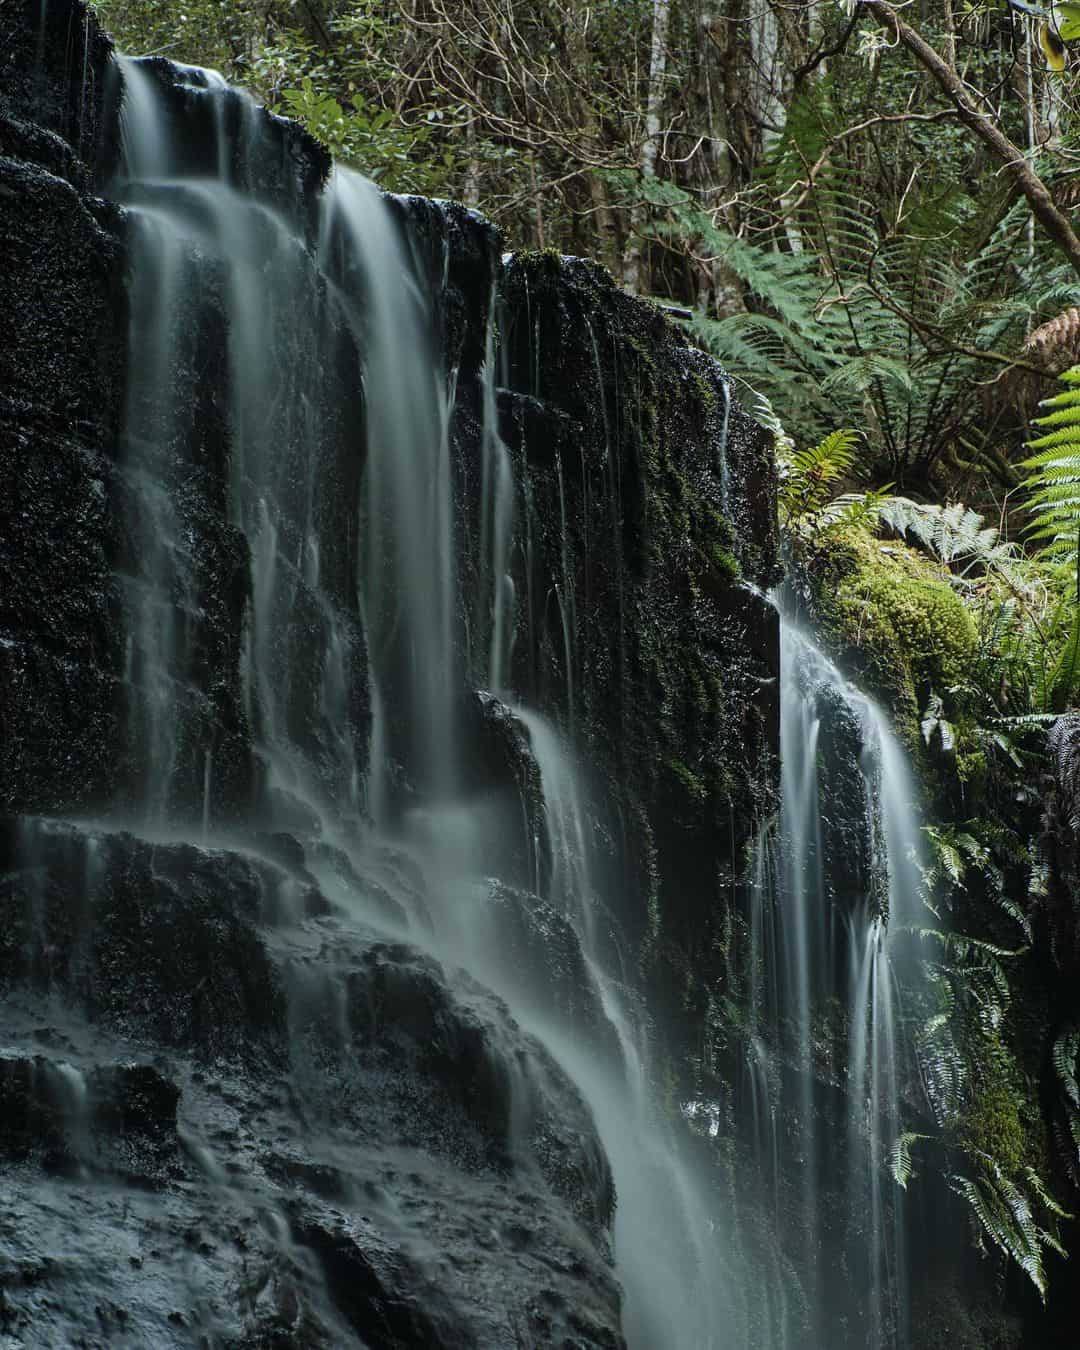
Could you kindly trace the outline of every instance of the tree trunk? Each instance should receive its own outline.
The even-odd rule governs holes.
[[[1063,214],[1057,209],[1047,187],[1032,169],[1024,152],[1017,146],[976,106],[954,67],[949,64],[883,0],[862,0],[862,8],[875,14],[928,72],[956,107],[961,120],[1003,166],[1029,201],[1035,218],[1066,257],[1075,272],[1080,276],[1080,240]]]
[[[661,126],[661,113],[667,64],[667,38],[670,15],[670,0],[653,0],[649,77],[648,81],[645,124],[645,137],[641,147],[640,166],[643,180],[655,179]],[[632,209],[630,223],[630,236],[623,266],[623,282],[627,289],[636,294],[640,289],[643,245],[642,230],[647,212],[647,204],[638,200]]]

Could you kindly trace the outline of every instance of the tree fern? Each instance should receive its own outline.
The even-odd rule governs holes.
[[[1047,429],[1044,434],[1029,442],[1029,449],[1037,452],[1022,463],[1022,467],[1032,471],[1026,483],[1029,493],[1029,508],[1034,516],[1030,537],[1040,542],[1044,554],[1055,561],[1075,561],[1080,533],[1080,365],[1065,372],[1060,378],[1070,387],[1042,403],[1051,411],[1036,420],[1038,425]]]

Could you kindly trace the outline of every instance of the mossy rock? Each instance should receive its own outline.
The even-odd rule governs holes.
[[[923,1350],[1018,1350],[1023,1343],[1023,1328],[1021,1319],[989,1296],[977,1300],[971,1295],[973,1291],[958,1281],[934,1286],[916,1294],[916,1309],[911,1330],[911,1343]]]
[[[948,690],[965,679],[976,652],[977,634],[973,618],[951,586],[945,569],[902,543],[879,541],[862,527],[853,526],[828,532],[808,546],[806,563],[820,623],[836,644],[854,657],[862,678],[892,707],[900,730],[910,742],[918,739],[918,716],[933,690],[948,701]]]
[[[1029,1157],[1029,1145],[1021,1114],[1024,1100],[1011,1057],[998,1051],[986,1057],[984,1078],[957,1122],[955,1129],[958,1142],[970,1153],[989,1156],[1008,1176],[1017,1175],[1025,1165],[1038,1161]]]

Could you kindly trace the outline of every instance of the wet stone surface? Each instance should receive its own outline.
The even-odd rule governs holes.
[[[692,1025],[709,996],[722,908],[684,883],[707,874],[723,892],[756,813],[769,809],[774,623],[756,591],[774,572],[770,456],[716,366],[589,264],[540,257],[500,265],[498,233],[464,207],[407,199],[390,207],[410,228],[412,266],[429,285],[440,376],[456,393],[446,432],[454,501],[458,647],[449,656],[464,808],[477,827],[475,894],[448,896],[407,839],[372,836],[359,793],[375,717],[356,578],[367,546],[358,509],[367,403],[356,333],[313,255],[327,157],[304,133],[229,94],[217,112],[203,75],[156,60],[141,68],[188,171],[222,170],[213,202],[188,183],[121,183],[117,69],[83,0],[20,0],[0,58],[0,304],[16,335],[0,355],[0,689],[0,1342],[44,1346],[621,1348],[623,1295],[612,1269],[616,1191],[594,1117],[556,1050],[569,1044],[619,1073],[628,1067],[576,928],[560,905],[539,900],[557,869],[536,754],[495,667],[484,585],[512,583],[518,606],[503,640],[506,684],[577,729],[600,806],[588,822],[612,904],[595,917],[629,987],[643,964],[659,1006]],[[217,210],[239,188],[251,197],[260,292],[279,296],[288,315],[319,307],[318,381],[292,335],[271,353],[295,384],[253,410],[265,423],[266,462],[242,458],[229,356],[233,271],[185,238],[171,275],[169,389],[139,364],[160,286],[136,283],[143,213]],[[382,714],[391,734],[388,794],[403,820],[438,835],[418,796],[405,681],[387,680]],[[498,435],[517,483],[507,578],[489,576],[493,521],[478,508]],[[493,313],[503,344],[497,355],[486,341]]]
[[[233,852],[143,841],[85,827],[23,824],[7,832],[0,900],[0,988],[6,1012],[0,1059],[0,1165],[6,1204],[0,1223],[0,1324],[14,1341],[46,1345],[356,1345],[388,1347],[619,1346],[619,1296],[610,1265],[611,1176],[584,1103],[540,1045],[518,1027],[499,999],[404,939],[391,940],[335,905],[305,900],[286,925],[265,926],[287,874],[280,864]]]

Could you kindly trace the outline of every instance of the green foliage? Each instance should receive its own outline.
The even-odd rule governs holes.
[[[1046,1187],[1031,1160],[1039,1153],[1028,1122],[1030,1090],[1002,1036],[1012,994],[1004,963],[1022,956],[1025,948],[1009,950],[983,940],[937,930],[921,930],[921,936],[939,949],[940,959],[927,962],[928,987],[937,991],[938,1007],[919,1030],[918,1047],[928,1097],[951,1150],[965,1157],[974,1170],[973,1176],[950,1172],[950,1185],[968,1203],[978,1226],[980,1244],[987,1240],[1019,1265],[1045,1298],[1047,1285],[1043,1254],[1045,1248],[1061,1251],[1054,1220],[1067,1216]],[[955,884],[962,882],[969,857],[985,867],[986,851],[968,834],[940,835],[933,839],[939,865]],[[910,1136],[900,1136],[889,1161],[897,1183],[905,1187],[911,1176]],[[1030,929],[1022,915],[1016,916],[1030,937]]]
[[[865,524],[842,525],[809,542],[808,561],[819,610],[826,625],[840,643],[859,654],[874,686],[888,697],[901,716],[910,741],[917,739],[916,717],[933,690],[947,690],[964,679],[976,648],[977,634],[973,619],[941,569],[903,544],[888,545],[875,539]]]
[[[859,439],[859,433],[850,429],[832,431],[820,442],[810,449],[797,451],[792,447],[790,452],[779,457],[780,487],[778,497],[781,522],[787,529],[801,523],[813,528],[816,518],[831,499],[836,482],[851,472]]]
[[[1049,411],[1035,421],[1045,432],[1027,444],[1036,452],[1021,465],[1030,471],[1025,485],[1033,521],[1028,535],[1039,544],[1040,558],[1054,570],[1059,589],[1058,603],[1049,626],[1059,637],[1058,650],[1044,682],[1043,708],[1057,711],[1068,707],[1080,683],[1080,367],[1073,367],[1060,378],[1069,387],[1042,403]]]
[[[1080,1186],[1080,1078],[1077,1071],[1080,1066],[1080,1026],[1073,1022],[1065,1026],[1054,1039],[1052,1050],[1052,1061],[1063,1106],[1063,1121],[1058,1122],[1060,1153],[1065,1160],[1074,1185]]]
[[[992,1055],[987,1058],[991,1069],[985,1069],[978,1089],[957,1122],[956,1133],[961,1146],[970,1154],[991,1159],[1000,1170],[1009,1175],[1016,1175],[1024,1165],[1027,1148],[1024,1128],[1020,1118],[1021,1092],[1009,1073],[1002,1056]]]
[[[929,1138],[929,1135],[913,1132],[903,1132],[890,1148],[887,1158],[887,1165],[896,1183],[905,1190],[913,1175],[913,1165],[911,1151],[912,1144]]]
[[[396,107],[378,97],[391,72],[379,56],[380,44],[393,45],[391,25],[373,4],[360,0],[315,22],[311,12],[305,30],[295,6],[282,2],[248,7],[229,0],[188,0],[175,7],[160,0],[96,0],[96,9],[123,49],[133,55],[163,54],[171,58],[219,68],[228,79],[246,88],[272,111],[296,119],[335,156],[362,170],[389,190],[445,194],[449,180],[460,167],[455,142],[443,132],[443,110],[431,108],[407,121]]]
[[[1042,435],[1029,442],[1029,448],[1038,452],[1024,461],[1022,467],[1033,471],[1025,484],[1030,494],[1029,506],[1035,517],[1029,535],[1039,542],[1045,556],[1052,560],[1075,563],[1080,542],[1080,367],[1075,367],[1060,377],[1070,388],[1044,401],[1043,406],[1052,410],[1036,419],[1036,424],[1046,429]]]
[[[902,538],[921,547],[962,576],[974,570],[983,571],[997,569],[1010,578],[1015,578],[1014,566],[1020,556],[1016,546],[1001,539],[998,528],[986,525],[983,517],[960,502],[945,505],[915,502],[900,496],[891,496],[883,502],[879,515],[880,523]]]
[[[414,128],[406,128],[390,109],[371,107],[359,92],[352,95],[351,106],[347,111],[335,98],[318,93],[310,76],[305,76],[299,87],[282,89],[280,111],[298,121],[335,156],[355,166],[390,190],[422,190],[430,185],[431,168],[429,145],[432,127],[423,124]],[[445,146],[438,154],[437,162],[447,172],[453,167],[453,152]],[[425,155],[429,159],[422,171],[418,163]]]
[[[1022,235],[1025,212],[1014,209],[973,249],[959,203],[952,196],[926,202],[915,231],[882,226],[876,204],[852,194],[850,177],[838,155],[818,175],[804,205],[788,218],[784,233],[750,240],[724,228],[694,206],[689,194],[668,184],[647,184],[641,191],[652,207],[665,210],[653,227],[661,240],[686,242],[718,261],[743,287],[746,309],[718,318],[700,314],[688,325],[696,340],[716,355],[734,375],[766,393],[802,442],[820,437],[824,427],[843,418],[864,425],[884,474],[897,479],[924,475],[944,460],[956,467],[982,455],[987,427],[973,397],[976,386],[1006,360],[996,349],[1010,341],[1022,342],[1031,315],[1053,306],[1038,285],[1021,297],[1002,289],[1002,277]],[[793,112],[762,183],[775,199],[797,191],[820,146],[822,126]],[[1044,280],[1047,292],[1060,278],[1052,267]],[[813,97],[826,98],[828,86],[822,81]]]
[[[1054,1221],[1060,1217],[1070,1217],[1050,1196],[1044,1184],[1033,1169],[1026,1169],[1025,1178],[1031,1190],[1030,1195],[990,1157],[983,1156],[984,1166],[975,1180],[959,1175],[950,1176],[950,1181],[955,1191],[966,1200],[978,1224],[981,1235],[1018,1264],[1035,1286],[1045,1302],[1048,1284],[1043,1258],[1043,1249],[1050,1249],[1063,1256],[1067,1255],[1058,1238]],[[1046,1212],[1046,1218],[1039,1217],[1039,1209]]]

